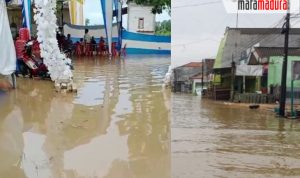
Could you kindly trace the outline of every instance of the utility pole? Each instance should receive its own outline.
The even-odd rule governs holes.
[[[61,25],[63,30],[64,22],[64,13],[63,15],[64,11],[64,3],[62,0],[61,13]]]
[[[202,71],[201,84],[202,87],[201,94],[203,94],[204,82],[204,65],[205,61],[203,58],[202,63]]]
[[[230,99],[232,103],[234,100],[234,93],[235,79],[236,65],[234,61],[234,54],[232,54],[232,58],[231,69],[231,84]]]
[[[283,33],[285,33],[285,37],[284,52],[284,57],[282,69],[281,87],[280,102],[279,115],[283,117],[285,116],[285,112],[286,98],[286,92],[287,68],[288,57],[289,39],[290,21],[290,14],[289,10],[286,17],[285,28],[284,30],[283,28]]]

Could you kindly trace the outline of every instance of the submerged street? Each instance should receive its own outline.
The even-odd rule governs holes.
[[[171,98],[171,112],[172,124],[171,128],[172,150],[172,178],[212,178],[216,177],[223,178],[252,178],[269,177],[276,178],[291,177],[295,178],[300,177],[300,122],[297,120],[289,120],[277,118],[272,111],[262,110],[251,110],[246,107],[236,106],[229,103],[217,102],[210,100],[206,100],[199,97],[188,95],[173,94]]]
[[[108,60],[96,58],[75,59],[75,71],[74,75],[75,81],[78,85],[78,94],[68,93],[56,93],[52,82],[18,78],[18,89],[7,93],[0,92],[0,158],[5,161],[0,161],[0,177],[7,178],[134,178],[171,178],[169,102],[170,92],[162,89],[163,78],[168,69],[170,57],[142,56],[130,57],[124,60]]]

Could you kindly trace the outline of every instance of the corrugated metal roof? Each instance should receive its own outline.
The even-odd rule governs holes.
[[[226,31],[225,36],[220,44],[217,57],[215,62],[214,69],[223,68],[230,68],[233,60],[237,64],[239,64],[243,53],[247,50],[251,48],[255,45],[259,44],[260,47],[284,47],[284,36],[281,32],[281,28],[227,28]],[[293,48],[300,47],[300,28],[292,28],[291,31],[289,41],[289,47]]]
[[[266,58],[268,61],[271,56],[284,56],[284,48],[282,47],[254,47],[254,51],[250,53],[249,64],[252,65],[260,63],[257,61]],[[289,48],[288,53],[289,56],[300,56],[300,47],[298,48]],[[255,51],[257,55],[257,58],[254,54]],[[268,62],[267,60],[266,62]]]
[[[283,56],[284,54],[284,48],[280,47],[255,47],[255,50],[258,54],[260,58],[262,58],[267,57],[267,58],[271,56]],[[300,48],[289,48],[288,53],[289,56],[300,56]]]
[[[199,73],[189,78],[192,79],[202,79],[202,73],[203,72]]]
[[[228,28],[227,27],[226,32],[231,31],[235,31],[235,30],[240,32],[242,34],[277,34],[282,32],[282,28]],[[300,34],[300,28],[293,28],[290,30],[290,34]]]

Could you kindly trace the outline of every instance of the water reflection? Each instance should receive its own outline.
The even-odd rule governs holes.
[[[235,106],[228,103],[223,103],[206,100],[193,96],[173,94],[171,102],[172,104],[172,153],[173,177],[198,178],[200,175],[204,177],[296,177],[300,177],[300,143],[299,139],[300,133],[300,122],[276,118],[270,111],[256,110],[251,110],[245,107]]]
[[[168,57],[157,57],[141,57],[127,59],[123,61],[87,58],[77,60],[75,65],[76,69],[75,77],[79,86],[77,94],[65,94],[55,93],[51,82],[43,81],[35,81],[27,79],[19,79],[19,89],[1,97],[1,101],[5,107],[0,107],[0,149],[0,155],[6,155],[5,160],[12,160],[0,164],[0,177],[33,177],[46,178],[51,177],[56,178],[91,177],[108,178],[129,177],[150,178],[155,177],[170,178],[170,163],[169,120],[168,109],[165,104],[168,99],[166,91],[162,91],[161,85],[170,61]],[[4,138],[7,134],[11,134],[10,145],[17,149],[8,154],[2,145],[8,141]],[[13,121],[15,130],[8,129],[5,120]],[[20,126],[16,127],[17,120]]]

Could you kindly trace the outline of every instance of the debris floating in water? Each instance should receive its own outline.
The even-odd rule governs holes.
[[[67,80],[59,80],[55,82],[55,88],[56,92],[63,92],[61,93],[70,92],[75,92],[76,94],[77,90],[77,86],[73,81]]]

